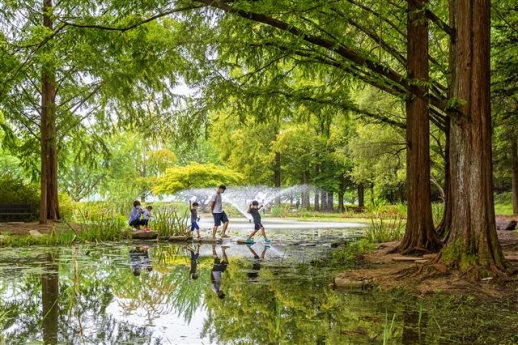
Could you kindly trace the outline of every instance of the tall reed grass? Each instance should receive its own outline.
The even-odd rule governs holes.
[[[152,229],[158,233],[160,237],[166,237],[175,236],[183,234],[188,227],[190,214],[187,208],[183,209],[183,210],[179,207],[171,205],[165,205],[158,208],[153,213],[153,217],[151,225]]]
[[[394,241],[401,239],[403,235],[406,223],[406,219],[397,214],[393,216],[386,218],[382,217],[378,218],[371,218],[371,222],[369,226],[365,232],[365,238],[369,241],[374,243],[378,243]]]

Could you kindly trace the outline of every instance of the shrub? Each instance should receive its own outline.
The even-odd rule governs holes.
[[[32,220],[39,218],[39,212],[40,194],[39,187],[35,184],[25,182],[20,178],[8,176],[2,176],[0,179],[0,203],[25,204],[31,204],[34,210],[33,219],[27,219]]]

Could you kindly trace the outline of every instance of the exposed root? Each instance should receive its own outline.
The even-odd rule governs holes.
[[[423,256],[421,255],[427,254],[434,253],[434,251],[429,250],[425,248],[419,247],[413,247],[415,248],[410,248],[401,252],[402,255],[414,255]]]

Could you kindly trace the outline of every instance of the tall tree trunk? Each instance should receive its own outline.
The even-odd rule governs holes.
[[[315,187],[314,200],[314,209],[315,211],[319,211],[320,209],[320,200],[319,195],[320,197],[320,191],[316,188]]]
[[[326,210],[326,211],[330,212],[334,212],[334,203],[333,201],[334,197],[334,193],[332,192],[327,192],[326,195],[327,195]]]
[[[46,223],[49,219],[53,220],[60,219],[58,195],[58,178],[57,173],[58,169],[57,162],[57,146],[55,108],[56,91],[55,82],[56,84],[54,66],[44,65],[42,68],[42,98],[41,121],[41,190],[40,213],[40,223]],[[53,20],[51,16],[52,10],[52,0],[43,0],[43,23],[46,28],[53,30]]]
[[[452,193],[451,186],[449,153],[450,151],[450,122],[451,116],[448,115],[446,119],[445,134],[446,138],[445,149],[445,181],[444,192],[445,196],[444,201],[444,207],[442,219],[438,226],[436,227],[436,231],[439,237],[445,242],[446,242],[449,234],[448,230],[447,225],[451,223],[452,209],[452,202],[451,197]],[[449,114],[452,111],[448,111]]]
[[[345,211],[344,206],[344,197],[346,186],[346,179],[344,174],[341,174],[340,177],[340,181],[338,197],[338,211],[339,213],[343,213]]]
[[[363,209],[365,206],[365,201],[364,203],[365,197],[365,190],[363,182],[357,185],[358,203],[358,207],[359,209]]]
[[[302,191],[302,197],[301,204],[304,209],[309,210],[310,208],[310,201],[309,188],[304,188]],[[309,179],[308,175],[310,174],[306,171],[305,171],[302,176],[302,182],[303,186],[308,186]]]
[[[323,190],[322,189],[320,193],[321,195],[321,211],[325,211],[324,212],[328,210],[328,192]]]
[[[439,236],[446,242],[449,235],[449,230],[448,225],[451,224],[452,210],[452,201],[451,197],[452,193],[451,187],[450,166],[450,144],[451,132],[450,134],[451,120],[456,113],[449,107],[446,111],[445,136],[446,136],[445,151],[445,183],[444,190],[445,194],[444,205],[444,210],[442,219],[436,230]],[[451,81],[448,86],[448,99],[454,99],[454,87],[453,83],[455,71],[456,55],[456,37],[450,37],[449,58],[449,69],[450,73],[449,78]],[[451,28],[456,28],[455,9],[455,0],[449,0],[449,24]]]
[[[517,136],[513,131],[511,134],[511,149],[512,171],[512,194],[513,214],[516,215],[518,214],[518,153]]]
[[[442,252],[442,261],[463,271],[468,270],[477,278],[479,272],[489,270],[495,273],[505,273],[508,266],[504,258],[497,236],[495,223],[492,174],[491,123],[489,90],[490,20],[490,0],[454,0],[455,32],[456,49],[455,54],[454,87],[454,99],[458,100],[458,106],[451,120],[450,135],[451,142],[450,149],[451,204],[452,210],[451,222],[446,225],[450,233]],[[477,265],[479,269],[473,270]]]
[[[441,248],[441,242],[434,229],[431,205],[430,164],[429,141],[429,118],[428,103],[425,92],[420,92],[418,88],[422,82],[428,82],[428,25],[425,15],[427,0],[409,0],[408,17],[407,23],[408,41],[407,61],[408,67],[408,77],[414,85],[413,97],[407,100],[406,104],[407,120],[406,132],[407,150],[407,186],[408,190],[407,219],[405,234],[398,249],[402,253],[437,251]]]
[[[320,190],[316,187],[315,186],[314,203],[314,209],[315,211],[319,211],[320,209]],[[315,174],[314,176],[318,178],[318,177],[320,173],[320,168],[319,164],[316,164],[315,169]]]
[[[279,152],[275,152],[274,165],[274,186],[280,190],[281,186],[281,153]],[[281,203],[281,201],[280,196],[279,196],[275,198],[275,203],[277,207],[280,207]]]

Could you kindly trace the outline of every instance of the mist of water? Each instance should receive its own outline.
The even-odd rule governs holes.
[[[230,204],[239,212],[249,219],[252,217],[246,211],[251,202],[256,200],[266,208],[272,207],[272,203],[279,198],[284,201],[294,202],[301,199],[303,193],[316,189],[309,185],[297,185],[284,188],[278,188],[258,185],[256,186],[243,186],[233,187],[229,186],[226,191],[222,194],[222,199],[224,203]],[[177,193],[174,195],[186,201],[191,200],[192,202],[196,201],[202,205],[208,205],[210,201],[211,196],[216,193],[216,188],[190,188]]]

